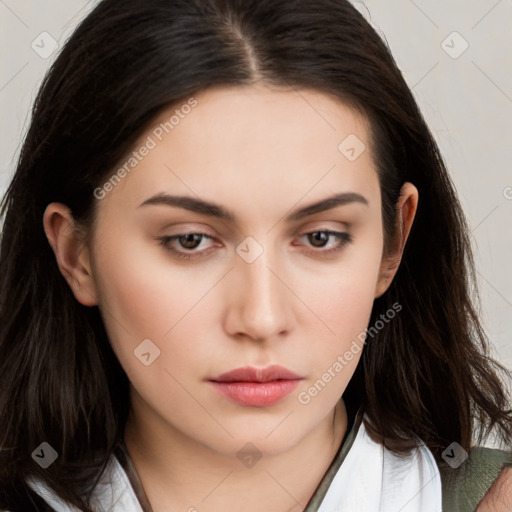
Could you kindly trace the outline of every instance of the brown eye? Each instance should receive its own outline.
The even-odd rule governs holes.
[[[188,260],[205,257],[215,248],[213,244],[214,240],[209,234],[198,232],[192,233],[184,233],[171,236],[166,236],[156,239],[163,248],[174,256]]]
[[[316,249],[309,251],[311,254],[328,256],[333,254],[342,249],[348,244],[352,243],[352,238],[348,233],[329,230],[320,230],[318,231],[304,233],[300,238],[304,239],[304,242],[308,247]]]
[[[307,234],[309,240],[314,247],[322,247],[326,245],[326,244],[329,240],[330,235],[328,232],[322,231],[317,231],[319,232],[315,232]]]
[[[194,249],[199,246],[202,240],[203,235],[199,233],[191,233],[189,234],[183,235],[178,238],[179,243],[183,248],[190,249]]]

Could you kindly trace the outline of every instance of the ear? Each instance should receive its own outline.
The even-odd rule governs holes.
[[[396,212],[398,219],[397,233],[390,244],[390,249],[387,255],[383,256],[381,263],[375,294],[375,299],[384,294],[389,287],[399,267],[407,239],[411,229],[417,209],[418,201],[418,189],[411,183],[407,182],[401,187],[400,196],[396,208]]]
[[[92,273],[89,251],[86,245],[77,235],[75,221],[68,207],[61,203],[52,203],[47,206],[43,218],[44,231],[53,250],[60,271],[68,283],[77,301],[86,306],[92,306],[97,305],[97,295]]]

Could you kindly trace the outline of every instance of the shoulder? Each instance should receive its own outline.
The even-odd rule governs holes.
[[[498,477],[484,497],[477,508],[477,512],[510,512],[512,509],[512,466],[507,466],[503,468]]]
[[[512,508],[512,452],[482,447],[474,447],[464,462],[457,467],[440,467],[443,490],[443,510],[456,512],[470,510],[476,510],[480,512],[510,512]]]

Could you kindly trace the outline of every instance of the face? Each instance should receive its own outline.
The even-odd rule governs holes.
[[[89,250],[91,303],[98,303],[113,348],[132,384],[132,404],[148,420],[221,453],[233,454],[251,440],[264,454],[285,451],[332,419],[333,411],[354,372],[361,353],[361,334],[368,324],[374,298],[382,292],[383,238],[380,190],[364,119],[338,100],[314,91],[277,90],[261,86],[208,89],[189,101],[163,112],[137,143],[138,163],[98,192],[98,215]],[[254,370],[226,377],[222,374],[248,366]],[[172,129],[166,124],[174,114]],[[266,373],[258,370],[280,366]]]

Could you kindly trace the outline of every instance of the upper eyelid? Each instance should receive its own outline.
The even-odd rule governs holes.
[[[162,238],[177,238],[188,235],[193,234],[200,234],[216,240],[217,236],[209,233],[208,231],[199,229],[192,229],[190,230],[183,230],[178,232],[174,234],[162,235],[161,239]],[[336,229],[328,227],[322,227],[320,228],[312,228],[301,230],[297,236],[303,236],[309,234],[320,232],[326,232],[332,234],[344,234],[348,233],[348,229],[344,230]]]
[[[350,223],[346,222],[336,221],[316,220],[318,221],[311,221],[311,224],[321,224],[319,227],[315,225],[314,226],[298,230],[297,227],[290,228],[286,230],[286,234],[299,231],[299,233],[303,234],[321,231],[338,232],[336,233],[349,232]],[[204,234],[212,238],[216,238],[218,236],[210,232],[209,226],[205,227],[197,227],[185,228],[177,227],[178,231],[174,234],[166,235],[170,237],[190,234]],[[237,230],[228,237],[229,239],[233,235],[238,236],[242,239],[246,238],[246,233],[240,232]],[[331,222],[338,225],[338,227],[331,227],[326,225],[325,222]],[[170,224],[160,231],[163,232],[170,227],[174,228],[177,226]],[[340,223],[343,227],[339,227]],[[182,224],[189,224],[184,222]],[[163,235],[166,236],[164,232]]]

